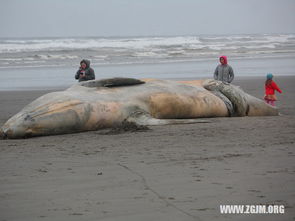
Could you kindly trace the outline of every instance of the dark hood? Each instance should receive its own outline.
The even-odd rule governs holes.
[[[81,60],[80,64],[83,63],[87,64],[86,65],[86,69],[90,67],[90,61],[86,59],[82,59],[84,60]]]

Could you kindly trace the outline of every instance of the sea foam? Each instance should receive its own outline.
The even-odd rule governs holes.
[[[107,63],[112,64],[132,63],[163,62],[167,62],[179,60],[198,60],[206,58],[210,59],[223,54],[236,58],[245,57],[251,57],[261,55],[265,55],[274,57],[289,54],[295,54],[295,34],[266,34],[262,35],[237,35],[215,36],[182,36],[160,37],[116,37],[102,38],[98,37],[78,38],[63,38],[19,39],[0,39],[0,67],[23,66],[29,65],[28,61],[32,60],[30,67],[41,61],[53,66],[54,64],[67,66],[78,62],[78,60],[85,57],[90,59],[98,65]]]

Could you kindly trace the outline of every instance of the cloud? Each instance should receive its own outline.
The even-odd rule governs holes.
[[[283,0],[279,1],[275,0],[250,0],[246,1],[240,0],[142,0],[87,0],[83,1],[73,0],[46,0],[42,1],[36,0],[10,0],[2,3],[0,11],[0,37],[9,37],[82,36],[126,36],[159,35],[183,35],[206,34],[277,33],[295,33],[295,1],[291,0]]]

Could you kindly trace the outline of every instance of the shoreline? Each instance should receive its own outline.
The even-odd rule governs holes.
[[[5,92],[12,92],[31,91],[53,91],[64,90],[70,87],[76,83],[72,83],[74,84],[60,86],[56,86],[38,87],[26,87],[22,88],[6,89],[1,89],[0,87],[0,93]],[[235,84],[237,83],[238,84],[245,80],[253,80],[251,79],[264,80],[266,76],[262,75],[260,76],[235,76],[235,78],[233,82],[231,83]],[[175,78],[158,78],[164,80],[181,81],[185,81],[203,79],[210,79],[205,77],[195,78],[190,77],[186,78],[182,78],[179,77]],[[295,78],[295,74],[293,75],[283,75],[275,76],[275,79],[286,78]],[[103,79],[107,79],[105,78],[100,78]],[[109,77],[112,78],[114,77]],[[142,78],[137,78],[140,79]],[[100,79],[95,79],[98,80]]]
[[[121,77],[136,78],[140,79],[145,78],[170,79],[176,80],[179,79],[183,80],[188,79],[212,78],[215,69],[218,63],[217,59],[215,60],[211,59],[197,62],[188,61],[180,62],[164,63],[136,64],[118,65],[98,66],[100,67],[93,66],[95,73],[97,79],[103,79],[117,77]],[[2,80],[0,83],[0,91],[5,91],[39,89],[45,89],[64,88],[76,83],[74,76],[78,68],[78,67],[57,68],[19,69],[15,70],[11,69],[5,70],[0,70],[0,76]],[[272,72],[275,77],[286,76],[295,76],[294,69],[295,71],[294,59],[290,58],[271,59],[269,58],[265,59],[261,58],[255,59],[245,59],[235,60],[234,58],[230,58],[230,64],[234,70],[236,79],[247,77],[264,77],[268,72]]]

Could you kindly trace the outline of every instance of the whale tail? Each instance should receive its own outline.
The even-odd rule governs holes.
[[[265,102],[245,92],[239,87],[232,84],[224,83],[223,82],[210,79],[203,81],[203,87],[210,91],[223,100],[226,105],[231,116],[237,116],[241,117],[246,116],[275,116],[279,115],[278,109],[269,105],[265,104]]]

